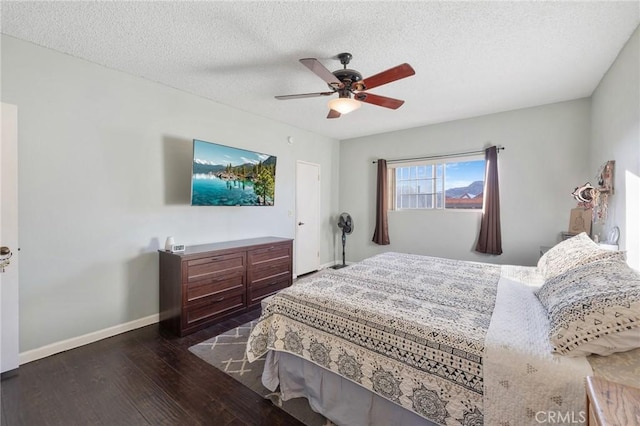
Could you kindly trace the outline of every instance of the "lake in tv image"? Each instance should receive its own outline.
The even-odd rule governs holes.
[[[194,140],[193,147],[192,188],[191,204],[203,206],[274,206],[275,192],[276,156],[241,149],[198,140]]]

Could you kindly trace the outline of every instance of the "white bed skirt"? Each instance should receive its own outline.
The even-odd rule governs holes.
[[[337,425],[360,426],[386,426],[390,425],[407,426],[430,426],[435,424],[396,404],[371,392],[357,384],[319,366],[294,355],[284,352],[268,351],[261,382],[270,390],[275,391],[279,384],[282,400],[287,400],[299,397],[306,397],[313,410],[323,415]]]

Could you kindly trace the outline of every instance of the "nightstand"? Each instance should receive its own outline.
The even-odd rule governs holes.
[[[587,423],[590,426],[617,426],[636,425],[640,424],[640,389],[609,381],[599,377],[587,376],[586,381],[587,407],[587,414],[588,418]]]
[[[539,251],[539,256],[542,257],[548,250],[552,248],[552,246],[540,246]]]
[[[598,246],[603,249],[615,251],[619,250],[619,248],[618,244],[600,243],[598,243]]]

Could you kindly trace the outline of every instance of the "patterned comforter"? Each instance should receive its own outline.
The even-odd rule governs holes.
[[[501,267],[497,265],[395,253],[383,253],[341,270],[329,270],[299,282],[277,294],[265,308],[247,343],[247,356],[250,362],[271,350],[293,353],[353,381],[374,392],[438,424],[481,424],[483,420],[483,362],[484,344],[494,308]]]

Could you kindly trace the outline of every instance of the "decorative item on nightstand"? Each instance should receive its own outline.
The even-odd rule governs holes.
[[[591,232],[592,220],[592,210],[579,207],[571,210],[569,227],[568,231],[572,234],[576,235],[585,231],[589,236]]]
[[[599,247],[611,250],[618,250],[618,242],[620,234],[620,229],[615,225],[609,232],[606,240],[600,243],[599,242]]]

